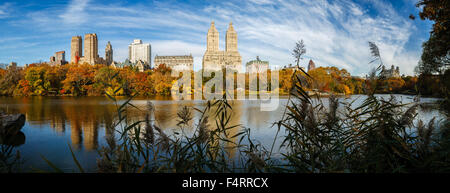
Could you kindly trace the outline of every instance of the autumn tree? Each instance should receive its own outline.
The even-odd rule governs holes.
[[[433,73],[437,73],[442,74],[449,65],[450,61],[450,2],[443,0],[421,0],[415,5],[422,9],[419,14],[419,15],[422,20],[429,20],[434,22],[432,29],[430,32],[430,39],[423,44],[423,51],[422,55],[421,60],[417,69],[418,72],[428,74]]]
[[[151,76],[152,72],[139,72],[135,74],[135,80],[136,80],[133,85],[134,90],[138,95],[143,96],[151,96],[155,94],[156,93],[154,89],[153,80],[152,82]]]
[[[292,84],[292,76],[294,72],[292,69],[283,69],[279,71],[279,83],[280,93],[284,94],[288,94],[291,89],[293,85]],[[247,84],[248,86],[248,83]]]
[[[170,95],[173,82],[175,78],[171,76],[171,68],[163,64],[162,64],[158,66],[158,67],[154,69],[154,71],[151,76],[156,94],[163,95]]]
[[[95,70],[91,65],[85,64],[80,65],[76,64],[72,65],[70,65],[68,69],[66,79],[62,82],[64,86],[64,91],[65,89],[66,93],[71,94],[76,96],[80,96],[87,95],[89,90],[92,90],[93,84],[94,84]]]
[[[33,66],[26,68],[25,73],[25,79],[31,88],[33,94],[36,95],[47,95],[50,86],[49,84],[45,78],[45,75],[48,68],[48,66],[44,64],[40,64],[37,66]]]
[[[118,74],[119,72],[112,68],[107,66],[104,66],[99,69],[95,74],[94,80],[94,84],[93,88],[96,90],[92,92],[97,94],[95,95],[104,95],[105,93],[110,95],[111,96],[118,95],[122,95],[123,93],[123,88],[120,82]]]
[[[14,95],[14,93],[17,87],[18,87],[19,81],[23,79],[23,70],[15,66],[12,66],[7,69],[7,70],[3,72],[4,74],[0,80],[0,95],[10,95],[8,96]]]
[[[119,70],[120,84],[122,86],[123,94],[127,96],[131,96],[135,91],[134,85],[136,80],[135,79],[135,74],[139,72],[137,68],[130,66],[128,67],[124,67],[124,68]]]

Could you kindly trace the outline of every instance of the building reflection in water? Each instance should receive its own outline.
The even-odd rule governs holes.
[[[81,128],[81,122],[77,120],[72,120],[70,121],[71,127],[71,140],[72,146],[76,149],[80,149],[81,147],[82,135]]]
[[[66,132],[70,132],[70,141],[74,149],[94,150],[98,148],[100,138],[111,136],[115,134],[114,129],[110,127],[117,119],[116,106],[108,99],[104,97],[32,97],[24,98],[2,97],[0,101],[0,109],[14,113],[22,113],[26,114],[27,122],[31,125],[47,126],[60,135],[65,135]],[[177,125],[178,121],[177,113],[183,106],[194,107],[201,109],[205,107],[204,101],[180,101],[152,100],[155,107],[152,119],[156,120],[155,124],[170,134],[171,130],[179,129]],[[253,112],[246,112],[246,104],[242,101],[230,101],[233,109],[233,115],[231,120],[229,126],[242,124],[240,120],[250,118],[252,122],[257,122],[256,119],[251,119]],[[127,109],[127,115],[134,120],[145,120],[146,109],[148,100],[144,99],[133,100],[133,104],[141,110],[130,108]],[[193,132],[198,120],[200,113],[192,110],[193,118],[190,126],[186,128],[186,132]],[[210,128],[215,128],[216,125],[213,113],[209,117],[209,122]],[[229,137],[238,133],[241,127],[235,127],[229,130]],[[229,152],[232,156],[235,152],[230,148]],[[265,117],[258,117],[259,121]],[[239,142],[236,138],[232,142]],[[229,143],[226,147],[233,147]],[[104,133],[98,133],[103,129]],[[246,118],[241,116],[249,116]]]

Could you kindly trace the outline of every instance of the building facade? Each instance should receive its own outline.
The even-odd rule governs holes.
[[[108,41],[107,45],[105,49],[105,61],[107,65],[109,65],[113,63],[113,51],[111,43]]]
[[[150,66],[151,66],[151,48],[150,44],[147,43],[147,44],[142,43],[142,40],[138,39],[135,39],[129,46],[129,59],[132,63],[136,63],[140,60],[146,63]]]
[[[50,57],[50,65],[63,65],[67,63],[65,59],[65,51],[58,51],[60,52],[56,52],[54,56]]]
[[[18,67],[16,62],[10,62],[10,64],[6,66],[6,70],[10,69],[11,68],[15,69],[16,68],[21,68],[19,67]]]
[[[226,41],[225,45],[226,45],[225,51],[219,50],[219,33],[216,28],[213,21],[207,34],[207,49],[203,57],[202,66],[203,70],[210,71],[216,71],[220,70],[225,67],[229,68],[233,70],[240,71],[242,64],[242,58],[239,53],[237,48],[238,44],[237,34],[233,27],[232,23],[230,23],[226,33]]]
[[[154,63],[155,67],[159,66],[160,64],[164,64],[169,67],[174,71],[193,71],[193,59],[192,55],[186,55],[182,56],[155,56]]]
[[[141,60],[139,60],[133,65],[137,68],[139,72],[143,72],[149,69],[150,69],[150,67],[148,63]]]
[[[104,58],[98,56],[98,39],[97,34],[93,33],[89,34],[85,34],[84,41],[84,50],[83,48],[81,40],[81,36],[76,36],[72,37],[71,46],[71,63],[75,63],[76,64],[81,63],[86,63],[91,65],[100,64],[110,65],[109,61],[108,63]],[[108,45],[106,47],[105,51],[105,55],[107,59],[111,59],[111,64],[112,62],[112,47],[110,43],[108,41]]]
[[[73,36],[71,42],[71,55],[70,62],[73,63],[78,63],[79,60],[82,56],[82,37],[80,36]]]
[[[92,65],[100,63],[99,61],[98,48],[98,39],[96,34],[95,33],[93,34],[86,34],[84,40],[84,53],[82,57],[80,59],[80,63],[87,63]]]
[[[115,62],[113,61],[110,65],[111,67],[116,69],[119,68],[119,69],[127,67],[136,68],[139,72],[143,72],[150,69],[150,66],[145,62],[141,60],[139,60],[135,63],[132,63],[128,58],[122,63]]]
[[[308,64],[308,70],[307,68],[308,72],[315,69],[316,68],[315,64],[311,59]]]
[[[399,67],[394,68],[394,65],[391,66],[391,69],[386,69],[384,65],[383,64],[382,69],[380,73],[380,77],[385,78],[400,78],[400,76]]]
[[[261,61],[258,55],[255,60],[250,61],[246,63],[246,72],[249,73],[261,73],[266,72],[269,68],[269,62],[267,61]]]

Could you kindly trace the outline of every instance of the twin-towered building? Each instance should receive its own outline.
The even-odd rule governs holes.
[[[232,23],[230,22],[229,26],[226,33],[225,40],[225,46],[226,44],[225,51],[219,50],[219,33],[215,26],[214,21],[213,21],[207,34],[207,49],[203,57],[202,67],[204,71],[217,71],[222,69],[226,67],[233,70],[240,71],[242,64],[242,58],[239,53],[237,48],[238,43],[237,34],[233,27]]]
[[[214,24],[213,21],[207,34],[207,48],[203,58],[202,66],[204,71],[216,71],[221,70],[226,67],[233,70],[240,71],[242,63],[242,58],[238,51],[237,44],[238,46],[237,34],[233,27],[232,23],[230,23],[225,37],[226,45],[225,51],[219,50],[219,33]],[[154,64],[157,66],[161,64],[165,64],[173,70],[176,71],[180,71],[193,70],[193,65],[194,61],[192,55],[182,55],[180,56],[155,56]]]
[[[87,63],[92,65],[97,64],[108,64],[107,61],[98,55],[98,39],[96,34],[94,33],[90,33],[92,34],[86,34],[84,38],[84,51],[83,53],[82,37],[80,36],[76,36],[72,37],[71,44],[71,63]],[[113,55],[112,54],[112,47],[110,43],[108,41],[108,44],[105,50],[105,58],[113,60],[112,59]]]

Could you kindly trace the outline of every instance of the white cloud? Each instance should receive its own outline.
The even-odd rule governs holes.
[[[66,10],[58,17],[62,18],[64,23],[71,25],[79,25],[84,23],[90,19],[89,14],[85,11],[88,6],[89,0],[72,0],[69,4]]]
[[[202,7],[190,7],[184,4],[173,4],[165,2],[154,2],[150,5],[146,4],[123,5],[119,4],[101,4],[84,0],[74,0],[69,3],[64,11],[44,10],[28,14],[29,18],[35,19],[31,25],[51,26],[42,30],[72,30],[75,35],[85,31],[98,33],[100,41],[109,38],[115,49],[115,60],[124,60],[127,56],[127,45],[134,38],[146,39],[152,46],[152,54],[169,55],[180,55],[192,53],[194,57],[195,67],[201,67],[201,58],[206,47],[206,35],[210,22],[214,20],[220,34],[220,46],[224,50],[225,34],[229,22],[233,21],[234,27],[238,34],[238,47],[243,59],[243,65],[249,60],[254,59],[257,55],[264,60],[269,60],[272,65],[283,66],[294,62],[290,52],[297,40],[303,39],[306,45],[307,53],[301,64],[306,66],[309,59],[313,59],[318,66],[335,66],[348,69],[352,74],[361,74],[366,73],[372,68],[368,64],[371,59],[367,41],[375,41],[379,46],[385,63],[389,65],[399,65],[402,73],[411,75],[419,58],[420,50],[409,50],[405,48],[406,43],[411,39],[411,32],[415,28],[408,19],[400,17],[391,4],[381,1],[367,1],[377,14],[368,14],[367,10],[360,5],[348,0],[338,0],[330,2],[325,0],[275,0],[271,1],[265,0],[214,2]],[[50,24],[65,24],[64,29],[54,29]],[[56,14],[60,17],[51,17]]]
[[[270,5],[274,4],[274,1],[270,0],[250,0],[251,2],[259,5]]]
[[[361,10],[361,8],[356,5],[353,4],[350,8],[352,14],[356,16],[360,16],[364,14],[363,10]]]
[[[0,19],[5,18],[10,16],[8,15],[10,15],[8,10],[10,9],[11,5],[10,3],[3,3],[5,4],[0,4]]]

